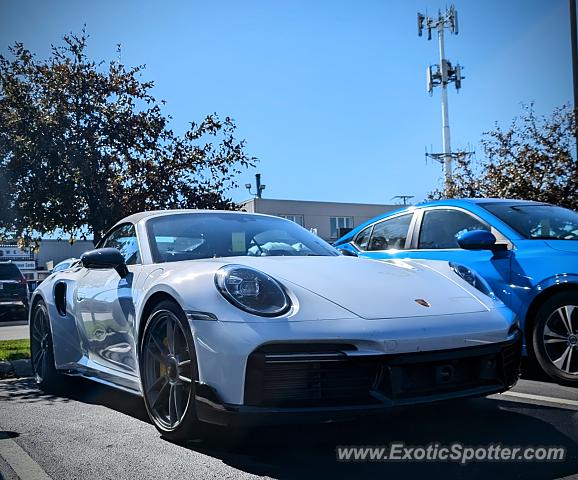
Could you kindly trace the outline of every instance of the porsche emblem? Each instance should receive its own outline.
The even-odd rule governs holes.
[[[420,305],[424,307],[431,307],[430,303],[423,299],[415,299],[415,302]]]

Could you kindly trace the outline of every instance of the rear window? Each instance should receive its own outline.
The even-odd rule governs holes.
[[[0,280],[21,280],[22,276],[21,272],[15,264],[7,263],[9,264],[0,264]]]

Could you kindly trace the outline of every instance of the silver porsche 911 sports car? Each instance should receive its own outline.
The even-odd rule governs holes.
[[[319,238],[291,221],[270,216],[233,212],[182,210],[147,212],[129,216],[113,227],[95,248],[67,269],[54,273],[32,294],[30,320],[32,358],[37,382],[43,389],[65,388],[64,374],[79,375],[142,396],[151,419],[163,435],[177,442],[193,435],[200,421],[224,425],[273,422],[322,421],[378,412],[389,407],[461,397],[485,395],[506,390],[517,380],[521,337],[514,316],[493,294],[483,279],[467,268],[441,261],[403,261],[379,262],[343,256]]]

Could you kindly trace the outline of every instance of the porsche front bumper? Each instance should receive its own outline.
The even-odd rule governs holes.
[[[354,318],[326,320],[290,321],[270,320],[251,322],[230,322],[208,317],[203,320],[189,318],[195,346],[199,377],[199,381],[214,388],[224,403],[235,405],[246,405],[246,376],[252,355],[264,348],[272,348],[276,345],[288,345],[287,353],[298,352],[300,348],[320,344],[328,345],[333,344],[350,346],[336,349],[348,358],[364,358],[444,351],[466,348],[474,348],[502,343],[511,339],[511,331],[516,325],[511,311],[504,307],[483,312],[406,318],[406,317],[369,320]]]
[[[196,401],[197,415],[201,421],[226,426],[243,426],[275,424],[320,422],[351,419],[379,413],[395,407],[437,402],[452,399],[484,396],[505,391],[513,386],[518,379],[522,339],[521,331],[516,331],[510,340],[502,343],[443,351],[355,357],[333,352],[304,352],[285,353],[257,352],[250,357],[246,376],[245,405],[223,403],[215,389],[199,381],[196,386]]]

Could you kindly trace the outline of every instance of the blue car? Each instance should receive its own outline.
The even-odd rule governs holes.
[[[461,199],[435,201],[404,208],[375,218],[356,228],[335,242],[334,246],[344,254],[380,260],[400,258],[450,260],[453,270],[479,289],[496,296],[515,312],[524,331],[525,353],[536,360],[544,371],[557,382],[578,386],[578,212],[545,203],[517,200],[495,199]]]

